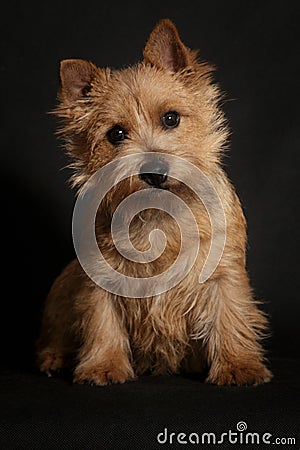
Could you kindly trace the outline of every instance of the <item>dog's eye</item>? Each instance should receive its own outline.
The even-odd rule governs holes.
[[[127,134],[125,130],[120,126],[118,125],[116,125],[110,129],[107,133],[107,137],[110,142],[115,145],[115,144],[119,144],[126,138]]]
[[[172,111],[165,113],[162,117],[162,123],[164,127],[169,128],[174,128],[178,126],[180,121],[180,116],[177,112],[173,111]]]

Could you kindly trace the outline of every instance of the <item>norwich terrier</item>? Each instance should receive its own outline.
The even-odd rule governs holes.
[[[98,246],[105,260],[114,271],[136,280],[154,279],[172,267],[182,248],[180,227],[170,212],[153,205],[152,200],[164,195],[175,196],[192,211],[199,235],[200,246],[193,265],[183,278],[169,288],[151,291],[153,295],[122,295],[113,284],[111,290],[92,280],[77,259],[71,262],[53,284],[44,308],[41,333],[37,346],[37,360],[40,370],[48,374],[68,367],[73,370],[73,382],[101,385],[126,382],[145,372],[156,374],[185,372],[204,373],[207,382],[222,385],[268,383],[272,375],[266,367],[261,341],[269,323],[253,298],[245,267],[246,223],[238,198],[220,163],[228,135],[225,119],[219,107],[221,93],[212,81],[212,66],[197,60],[197,53],[184,46],[173,23],[165,18],[151,32],[144,49],[142,62],[121,70],[100,69],[90,62],[74,59],[61,61],[59,103],[55,112],[62,120],[62,134],[75,171],[73,183],[82,193],[86,184],[97,171],[112,162],[118,164],[111,169],[110,178],[117,180],[100,204],[94,225]],[[199,282],[199,276],[210,251],[213,236],[210,210],[190,187],[174,176],[173,159],[187,161],[200,170],[215,189],[224,211],[226,238],[220,259],[214,270],[204,282]],[[143,208],[132,218],[129,228],[130,243],[138,252],[147,254],[152,230],[161,230],[166,238],[164,249],[155,260],[141,261],[125,257],[116,247],[111,228],[113,219],[120,203],[136,193],[147,193],[150,208]],[[126,178],[120,178],[118,163],[136,155],[142,168]],[[181,253],[182,270],[196,246],[192,237]],[[193,224],[183,205],[180,216],[183,230],[188,236]],[[147,154],[160,154],[156,162],[148,162]],[[194,177],[189,172],[184,179],[193,181]],[[181,171],[187,173],[186,165],[182,162]],[[119,224],[127,219],[121,214]],[[109,283],[109,277],[103,271],[103,276]]]

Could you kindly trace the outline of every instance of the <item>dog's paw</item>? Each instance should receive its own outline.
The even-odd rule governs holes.
[[[47,347],[38,354],[37,363],[41,371],[45,373],[50,377],[52,376],[52,373],[58,371],[63,368],[64,364],[64,355],[60,352],[52,348],[48,347]]]
[[[104,386],[110,383],[124,383],[125,381],[134,380],[135,378],[133,370],[129,363],[123,365],[117,360],[110,360],[106,362],[104,361],[97,365],[89,366],[86,365],[82,366],[79,365],[75,370],[73,379],[74,383],[78,383],[81,384],[85,383],[92,384],[100,386]]]
[[[240,365],[227,364],[219,367],[218,370],[211,369],[207,378],[205,382],[219,385],[235,385],[239,386],[244,385],[256,385],[265,383],[269,382],[272,378],[272,373],[261,363],[254,363],[256,364],[242,366]]]

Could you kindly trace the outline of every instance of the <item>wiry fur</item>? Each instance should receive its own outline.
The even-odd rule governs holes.
[[[201,246],[195,265],[189,273],[177,286],[153,298],[133,299],[113,295],[94,284],[85,273],[77,261],[73,261],[56,280],[49,294],[44,311],[41,336],[38,342],[37,359],[41,370],[49,374],[60,368],[73,364],[75,381],[103,385],[109,382],[123,382],[149,370],[156,374],[186,370],[195,372],[207,371],[207,381],[218,384],[254,384],[269,381],[272,373],[265,367],[263,352],[260,342],[268,322],[253,299],[245,267],[246,225],[239,201],[220,164],[228,133],[223,115],[219,108],[220,92],[212,82],[210,65],[196,61],[196,53],[184,46],[174,25],[167,19],[159,23],[150,36],[144,51],[144,60],[135,66],[118,71],[102,70],[85,61],[71,60],[62,61],[60,103],[55,112],[62,120],[62,133],[75,170],[72,182],[79,190],[95,171],[109,162],[124,155],[157,151],[186,158],[202,170],[212,181],[222,201],[226,216],[227,238],[223,256],[213,275],[202,285],[197,281],[210,246],[211,231],[209,218],[204,207],[188,188],[173,180],[168,181],[168,189],[183,199],[193,211],[199,228]],[[133,192],[145,188],[145,183],[135,175],[113,188],[98,211],[96,227],[98,243],[107,262],[122,273],[138,277],[151,276],[163,272],[176,258],[179,248],[179,231],[173,219],[165,213],[149,209],[135,217],[129,230],[133,245],[140,251],[149,247],[148,234],[156,227],[162,229],[167,237],[167,249],[156,261],[144,265],[126,260],[116,251],[110,235],[110,221],[115,208],[121,200]],[[117,123],[127,130],[129,138],[117,147],[109,143],[106,136],[108,130]],[[159,118],[169,110],[180,112],[181,124],[174,130],[163,130]]]

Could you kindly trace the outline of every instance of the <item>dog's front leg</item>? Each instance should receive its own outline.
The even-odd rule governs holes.
[[[203,289],[203,304],[206,305],[200,317],[202,328],[202,339],[206,343],[205,347],[209,367],[208,382],[220,385],[234,384],[238,385],[249,384],[257,384],[268,382],[272,376],[271,372],[265,367],[262,348],[259,342],[267,326],[267,322],[263,314],[258,308],[252,297],[247,276],[244,270],[232,268],[226,275],[207,281]]]
[[[86,311],[83,304],[81,313],[82,319],[81,327],[82,331],[82,344],[77,357],[78,363],[74,372],[74,382],[81,383],[86,382],[98,385],[105,385],[110,382],[115,383],[121,383],[134,378],[134,373],[129,360],[130,351],[129,340],[126,332],[122,326],[110,294],[101,289],[96,289],[94,293],[93,308],[89,307]]]

